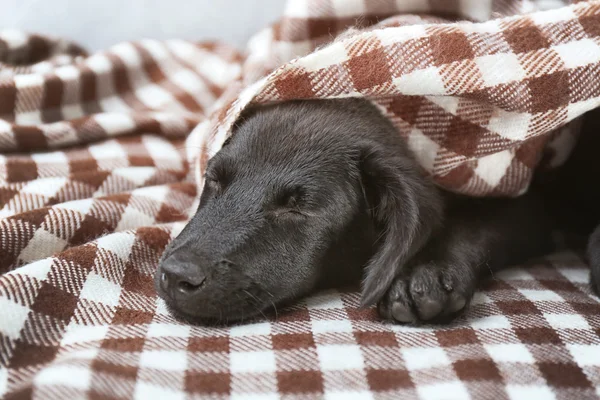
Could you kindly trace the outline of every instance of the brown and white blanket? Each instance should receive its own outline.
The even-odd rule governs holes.
[[[600,397],[600,302],[587,287],[587,269],[579,257],[568,252],[498,274],[476,297],[468,315],[448,327],[411,328],[381,323],[373,310],[359,310],[357,292],[323,292],[257,323],[229,328],[191,327],[173,320],[153,290],[152,276],[164,247],[180,231],[195,208],[206,160],[219,149],[238,115],[248,104],[300,98],[366,96],[381,106],[438,185],[469,195],[518,195],[527,189],[533,169],[542,162],[555,166],[563,161],[577,134],[577,117],[600,105],[600,1],[460,0],[290,0],[280,21],[251,38],[244,53],[222,44],[147,40],[120,44],[92,56],[71,42],[14,31],[0,32],[0,398],[88,398],[393,399],[587,399]],[[345,32],[353,24],[362,28]]]

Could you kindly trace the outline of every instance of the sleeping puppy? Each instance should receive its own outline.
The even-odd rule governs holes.
[[[156,274],[156,289],[175,315],[192,322],[233,322],[250,318],[321,288],[362,281],[362,306],[377,305],[382,318],[408,324],[446,322],[459,315],[467,306],[482,277],[494,270],[544,254],[552,249],[551,223],[542,200],[534,191],[515,199],[481,199],[465,198],[439,190],[422,172],[394,127],[371,103],[361,99],[297,101],[260,107],[246,113],[239,121],[231,138],[208,163],[205,185],[196,214],[165,251]]]

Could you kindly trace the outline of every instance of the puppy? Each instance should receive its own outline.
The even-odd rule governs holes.
[[[250,318],[321,288],[361,281],[362,306],[378,305],[378,311],[383,318],[406,324],[447,322],[457,316],[467,307],[480,280],[491,271],[552,251],[552,222],[540,195],[533,191],[514,199],[472,199],[442,191],[422,172],[394,127],[371,103],[362,99],[296,101],[260,107],[249,111],[239,120],[231,138],[208,163],[205,185],[196,214],[165,251],[156,274],[156,289],[175,315],[192,322],[234,322]]]

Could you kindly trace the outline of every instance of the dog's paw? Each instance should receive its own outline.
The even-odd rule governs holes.
[[[441,323],[448,322],[460,314],[470,301],[476,287],[476,278],[469,267],[449,264],[447,263],[432,263],[417,265],[404,274],[397,277],[384,297],[378,305],[378,311],[383,318],[406,324],[433,323]]]

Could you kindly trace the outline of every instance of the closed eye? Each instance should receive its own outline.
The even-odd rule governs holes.
[[[230,163],[226,157],[217,155],[208,162],[207,168],[204,176],[205,180],[205,186],[207,187],[216,194],[221,194],[232,181],[234,176],[234,171]]]
[[[295,187],[286,189],[280,192],[276,199],[275,204],[275,212],[277,216],[286,214],[290,215],[306,215],[302,209],[305,193],[301,187]]]
[[[216,177],[211,175],[205,175],[205,186],[215,193],[221,193],[223,189],[223,182]]]

